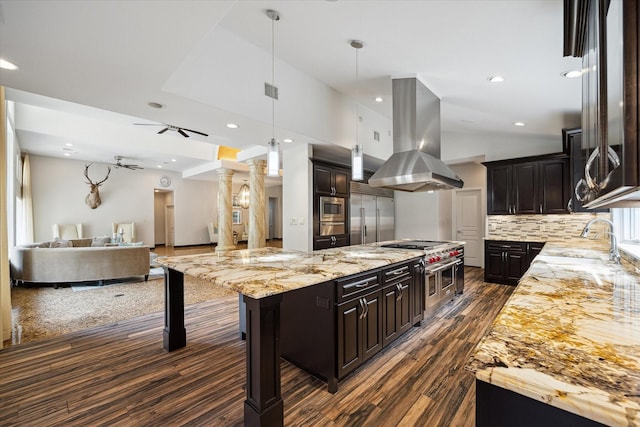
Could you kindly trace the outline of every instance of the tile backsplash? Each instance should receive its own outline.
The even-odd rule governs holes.
[[[576,214],[539,215],[488,215],[487,237],[492,239],[511,240],[544,241],[571,241],[577,239],[587,222],[595,218],[611,219],[611,215],[607,213],[574,213]],[[608,240],[609,236],[604,232],[608,232],[608,225],[603,223],[595,223],[592,228],[588,238],[594,239],[599,234],[601,239]]]

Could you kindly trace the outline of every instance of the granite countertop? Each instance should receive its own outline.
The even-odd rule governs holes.
[[[608,245],[586,241],[582,244],[547,243],[539,256],[535,260],[495,320],[490,330],[477,346],[467,367],[478,379],[607,425],[640,426],[640,276],[636,267],[626,262],[618,266],[608,261]]]
[[[218,253],[167,257],[158,257],[157,263],[189,275],[211,282],[212,284],[228,288],[253,298],[262,298],[358,273],[423,256],[425,252],[417,250],[381,248],[376,245],[360,245],[322,250],[311,253],[273,248],[249,249]]]

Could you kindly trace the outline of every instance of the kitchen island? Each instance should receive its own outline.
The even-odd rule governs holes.
[[[205,280],[216,286],[224,287],[241,293],[246,304],[247,334],[246,352],[247,368],[247,396],[244,407],[245,425],[283,425],[283,406],[280,390],[280,307],[283,293],[324,283],[356,274],[423,257],[424,251],[414,250],[381,248],[375,245],[365,245],[324,250],[310,253],[272,248],[265,248],[218,253],[158,258],[157,262],[165,267],[165,309],[164,348],[170,352],[186,346],[186,331],[184,325],[184,274]]]
[[[640,426],[640,279],[637,266],[625,261],[619,266],[608,261],[608,246],[585,240],[582,244],[549,242],[535,259],[487,333],[478,345],[467,367],[476,375],[476,423],[478,427],[516,425],[607,425]]]

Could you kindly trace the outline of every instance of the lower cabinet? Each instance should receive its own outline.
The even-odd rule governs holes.
[[[422,257],[409,261],[285,293],[281,305],[281,335],[280,340],[282,357],[299,367],[326,381],[330,392],[335,393],[340,380],[360,366],[422,319],[423,313],[422,303],[416,304],[414,297],[421,294],[415,287],[422,287],[420,269]]]
[[[347,246],[349,245],[349,235],[333,235],[331,236],[326,236],[314,237],[314,241],[313,244],[314,250],[329,249],[329,248]]]
[[[533,259],[540,251],[545,243],[531,242],[497,241],[485,241],[485,270],[484,281],[489,282],[513,285],[517,284],[520,279],[528,269]]]

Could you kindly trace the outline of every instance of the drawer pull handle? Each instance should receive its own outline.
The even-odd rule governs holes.
[[[368,278],[360,281],[348,284],[343,286],[343,289],[350,289],[355,287],[356,288],[362,288],[368,286],[369,286],[372,279]]]

